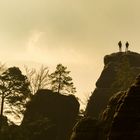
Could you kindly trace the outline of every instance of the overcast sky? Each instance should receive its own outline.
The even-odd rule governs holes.
[[[78,91],[77,96],[84,96],[85,93],[89,93],[94,90],[96,80],[97,80],[103,68],[103,59],[104,55],[114,52],[118,52],[118,48],[117,44],[120,39],[125,43],[125,41],[129,41],[130,45],[130,50],[140,52],[140,4],[139,0],[76,0],[72,0],[68,1],[64,0],[0,0],[0,57],[1,61],[11,65],[29,65],[33,67],[36,67],[41,64],[48,66],[50,70],[54,70],[54,68],[58,63],[62,63],[63,65],[67,66],[71,73]]]

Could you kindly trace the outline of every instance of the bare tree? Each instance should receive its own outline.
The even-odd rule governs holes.
[[[26,65],[25,67],[25,71],[29,81],[30,81],[30,89],[33,95],[40,89],[43,89],[48,87],[49,83],[48,74],[49,72],[48,67],[45,67],[42,65],[39,70],[33,69],[35,68],[29,69]]]

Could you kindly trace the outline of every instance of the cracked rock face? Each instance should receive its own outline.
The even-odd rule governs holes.
[[[135,83],[133,84],[126,94],[122,102],[117,109],[115,113],[114,118],[111,129],[110,134],[108,138],[108,140],[140,140],[140,77],[139,75],[136,79]]]
[[[98,121],[94,119],[90,118],[84,118],[78,122],[73,129],[73,132],[70,140],[101,140],[100,133],[101,135],[101,131],[99,127]]]
[[[107,137],[110,131],[112,124],[112,120],[113,122],[115,112],[122,102],[126,94],[126,92],[121,92],[123,91],[116,93],[115,95],[111,97],[108,104],[106,108],[101,115],[100,114],[99,120],[102,125],[105,138],[104,140],[106,140]]]

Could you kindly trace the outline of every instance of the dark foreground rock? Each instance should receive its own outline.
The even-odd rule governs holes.
[[[131,86],[131,87],[127,93],[126,94],[122,101],[122,103],[118,106],[114,115],[114,117],[111,129],[110,134],[108,138],[108,140],[140,140],[140,75],[136,80],[135,84]]]
[[[51,140],[67,140],[70,138],[71,132],[72,129],[76,121],[79,111],[79,104],[76,98],[72,95],[68,95],[68,96],[55,93],[49,90],[39,90],[34,96],[31,102],[27,105],[27,109],[25,113],[23,121],[21,127],[28,129],[29,133],[30,133],[33,135],[35,132],[35,136],[29,139],[30,140],[38,139],[36,135],[38,134],[38,138],[42,136],[42,140],[44,139]]]
[[[84,118],[82,119],[77,123],[73,129],[73,132],[70,140],[102,140],[102,130],[97,120],[90,118]]]
[[[103,131],[105,138],[104,140],[106,140],[109,134],[112,124],[114,118],[114,114],[115,114],[117,109],[122,102],[124,97],[125,97],[126,92],[119,92],[117,93],[113,96],[111,97],[108,104],[106,108],[103,112],[99,117],[99,120],[102,126],[103,130]]]

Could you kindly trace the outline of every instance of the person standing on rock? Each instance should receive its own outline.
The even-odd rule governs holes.
[[[122,44],[120,40],[118,43],[119,48],[119,52],[122,52]]]
[[[128,52],[129,43],[127,41],[125,45],[126,45],[125,53],[126,52]]]

